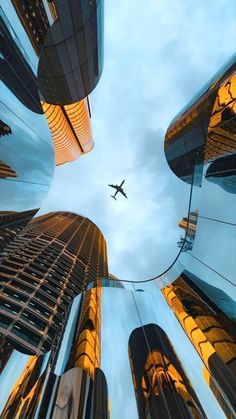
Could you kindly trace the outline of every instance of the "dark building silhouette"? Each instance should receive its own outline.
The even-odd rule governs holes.
[[[73,298],[80,292],[86,288],[88,283],[99,277],[108,275],[106,248],[106,244],[101,232],[91,221],[84,217],[70,213],[60,212],[45,215],[37,218],[30,223],[22,234],[18,235],[5,249],[5,255],[0,265],[1,289],[2,294],[1,305],[1,332],[8,341],[23,352],[31,354],[43,354],[51,348],[54,341],[59,338],[68,314]]]
[[[235,325],[202,290],[196,284],[186,272],[171,284],[163,289],[162,292],[184,330],[200,356],[208,371],[210,387],[220,404],[224,411],[227,412],[227,417],[234,417],[235,413],[236,400],[235,396],[236,380],[236,352]]]
[[[166,334],[160,327],[155,324],[148,324],[134,330],[131,334],[129,340],[129,355],[133,381],[139,416],[140,419],[144,419],[148,418],[153,419],[176,418],[201,418],[206,417],[203,411],[195,393],[182,367]]]

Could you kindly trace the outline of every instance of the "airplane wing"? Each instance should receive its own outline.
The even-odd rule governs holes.
[[[123,190],[122,188],[119,192],[121,192],[128,200],[127,196]]]
[[[120,185],[120,187],[124,184],[125,180],[123,180]]]
[[[109,184],[107,185],[113,188],[117,189],[117,185]]]

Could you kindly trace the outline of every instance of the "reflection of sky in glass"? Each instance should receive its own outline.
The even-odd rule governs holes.
[[[24,58],[28,63],[30,66],[31,68],[32,64],[28,55],[23,47],[23,46],[16,34],[16,33],[11,24],[9,20],[3,10],[1,6],[0,7],[0,14],[8,29],[12,38],[24,57]]]
[[[81,294],[74,298],[70,311],[70,315],[66,325],[65,331],[63,337],[63,339],[61,343],[60,349],[55,367],[55,371],[54,369],[56,375],[62,375],[65,370],[66,363],[67,363],[70,352],[72,342],[75,328],[78,320],[78,313],[80,306],[81,301],[81,297],[82,295]]]
[[[37,70],[38,60],[37,56],[33,48],[31,43],[26,35],[25,31],[22,25],[19,24],[19,20],[11,1],[7,0],[1,0],[1,5],[8,20],[10,20],[12,27],[14,30],[15,34],[20,41],[19,41],[23,50],[28,52],[27,53],[27,60],[32,68],[35,74],[36,74]]]
[[[206,290],[207,295],[227,313],[232,316],[235,309],[233,305],[233,299],[236,300],[235,282],[236,266],[236,261],[235,257],[236,251],[236,194],[233,193],[233,189],[229,192],[223,188],[220,184],[214,183],[203,177],[201,188],[194,188],[193,192],[191,209],[199,208],[199,214],[195,238],[191,255],[186,266],[188,271],[192,273],[201,280],[212,286],[211,295],[209,295],[209,289]],[[204,171],[205,173],[209,165],[205,165]],[[220,293],[216,289],[225,291]],[[231,299],[226,299],[228,295]]]
[[[108,397],[111,410],[111,415],[112,419],[120,419],[121,411],[123,419],[137,418],[137,411],[136,402],[131,373],[128,354],[128,343],[129,337],[133,329],[141,326],[134,303],[133,297],[131,292],[125,290],[104,288],[102,292],[102,307],[101,326],[102,326],[101,339],[102,354],[101,361],[101,368],[105,374],[108,386]]]
[[[51,136],[44,115],[35,114],[24,106],[3,83],[0,83],[1,93],[0,111],[1,119],[11,127],[12,134],[1,137],[0,150],[1,159],[16,172],[17,178],[0,179],[1,211],[21,211],[39,207],[43,199],[49,190],[54,170],[54,152],[52,147]]]
[[[29,355],[26,355],[14,350],[6,366],[0,376],[0,389],[1,387],[0,396],[0,413],[4,406],[15,383],[20,377],[29,359]]]
[[[128,354],[128,341],[131,333],[135,328],[140,327],[140,317],[143,324],[154,323],[158,324],[167,334],[173,345],[177,355],[179,358],[209,419],[223,418],[224,416],[203,377],[203,365],[195,350],[182,329],[174,315],[168,308],[163,296],[153,283],[148,283],[144,288],[149,290],[149,292],[132,292],[125,290],[114,288],[104,288],[102,292],[102,316],[101,323],[102,327],[101,348],[102,346],[101,368],[105,374],[108,385],[108,396],[111,408],[111,415],[112,419],[120,419],[122,411],[122,418],[133,419],[138,418],[135,398]],[[139,315],[135,307],[134,298],[139,311]]]
[[[225,222],[232,223],[236,224],[236,210],[235,212],[236,204],[236,181],[233,188],[233,181],[232,186],[230,192],[224,189],[223,189],[221,185],[224,179],[223,177],[217,178],[218,177],[213,178],[214,182],[208,180],[208,178],[203,177],[202,185],[201,198],[201,215],[207,217],[225,221]],[[205,173],[209,165],[207,165],[204,171]],[[231,178],[231,176],[228,177]]]

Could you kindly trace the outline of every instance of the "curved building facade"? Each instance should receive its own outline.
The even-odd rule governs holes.
[[[4,59],[0,58],[0,66],[1,78],[11,91],[27,108],[36,113],[42,114],[44,111],[52,135],[56,166],[76,159],[81,155],[90,151],[93,147],[93,141],[91,129],[91,114],[88,100],[88,96],[93,90],[101,77],[103,65],[103,0],[93,2],[72,0],[63,1],[59,0],[47,2],[42,1],[34,2],[26,0],[15,0],[0,10],[0,25],[2,33],[2,54]]]
[[[144,419],[148,418],[152,419],[163,418],[204,418],[205,415],[193,389],[181,365],[165,332],[157,324],[148,324],[134,330],[131,334],[129,340],[129,355],[139,415],[139,419]]]
[[[219,71],[192,101],[177,115],[168,128],[165,139],[165,154],[170,167],[179,178],[191,185],[191,196],[188,217],[183,218],[178,225],[187,233],[181,243],[182,251],[186,253],[185,261],[180,255],[181,268],[172,276],[174,281],[162,289],[163,295],[204,363],[204,376],[211,390],[228,419],[234,417],[236,403],[234,389],[236,385],[236,372],[235,368],[236,350],[235,322],[236,316],[235,279],[236,275],[235,254],[236,232],[236,184],[235,167],[236,143],[236,57],[234,56]]]
[[[81,101],[70,105],[63,106],[53,105],[42,101],[42,106],[51,132],[54,146],[55,156],[55,164],[58,165],[77,159],[81,155],[87,153],[92,149],[94,144],[93,142],[90,118],[90,113],[88,99],[85,99]]]
[[[101,76],[103,65],[103,0],[86,1],[68,0],[66,2],[62,0],[53,0],[53,6],[57,17],[48,30],[40,52],[37,78],[40,91],[46,102],[57,105],[67,105],[80,101],[89,95],[93,90],[97,84]]]
[[[219,395],[218,399],[225,401],[220,403],[228,417],[233,417],[236,401],[234,393],[234,389],[236,385],[236,343],[234,325],[230,320],[212,301],[212,300],[199,289],[186,272],[169,286],[165,287],[162,291],[169,305],[174,312],[178,320],[206,366],[204,376],[207,370],[210,375]]]
[[[235,124],[236,112],[236,68],[235,57],[232,57],[227,64],[218,71],[218,72],[185,109],[173,119],[167,131],[165,138],[165,150],[166,158],[171,168],[176,175],[186,182],[191,183],[193,173],[199,165],[199,176],[194,178],[196,183],[201,183],[201,168],[203,163],[212,162],[227,155],[234,155],[236,151]]]
[[[58,339],[65,323],[74,297],[86,287],[88,283],[100,276],[108,275],[107,266],[106,243],[99,229],[89,219],[70,213],[52,213],[33,220],[22,234],[18,235],[15,240],[5,247],[0,267],[1,287],[1,334],[16,348],[20,349],[23,353],[36,354],[43,354],[51,349],[55,339]]]
[[[27,223],[35,214],[49,190],[54,172],[54,152],[50,132],[40,102],[40,97],[31,59],[27,53],[25,44],[18,36],[16,29],[2,7],[0,7],[0,26],[1,34],[0,57],[0,89],[1,93],[0,104],[0,153],[1,157],[0,166],[0,246],[1,250]]]

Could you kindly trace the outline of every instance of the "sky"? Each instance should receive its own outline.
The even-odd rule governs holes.
[[[176,245],[182,231],[178,228],[178,221],[187,214],[189,194],[189,186],[177,178],[168,167],[163,150],[165,132],[172,118],[181,110],[232,54],[235,46],[234,9],[234,2],[230,0],[204,0],[192,1],[156,0],[142,1],[124,0],[114,1],[110,0],[105,2],[104,70],[101,78],[95,90],[90,97],[93,133],[95,145],[92,151],[73,162],[56,168],[51,191],[42,206],[40,214],[56,210],[72,211],[86,216],[96,223],[101,230],[107,242],[109,265],[109,271],[121,279],[142,280],[160,273],[170,265],[179,250]],[[116,202],[110,196],[114,191],[108,187],[109,183],[118,184],[125,178],[124,188],[128,196],[127,200],[121,195]]]

